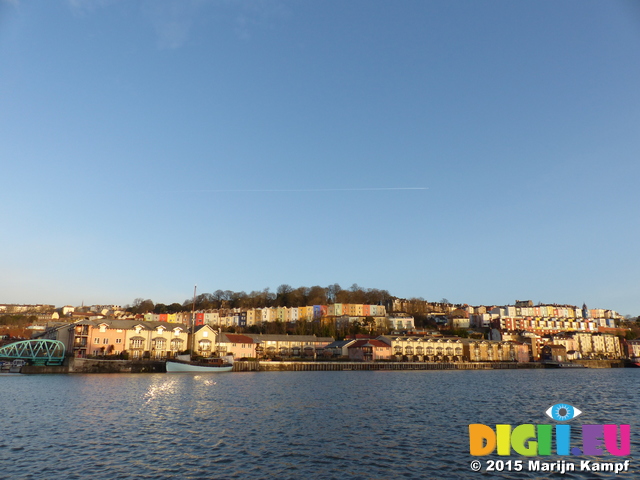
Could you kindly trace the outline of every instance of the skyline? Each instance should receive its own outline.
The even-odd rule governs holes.
[[[640,5],[622,1],[540,1],[535,3],[448,1],[261,2],[77,0],[31,3],[17,0],[0,0],[0,163],[5,181],[0,191],[0,217],[3,227],[0,255],[0,303],[131,304],[138,297],[164,303],[188,299],[196,283],[200,292],[275,290],[280,284],[380,288],[395,296],[476,304],[511,304],[517,299],[611,309],[630,316],[640,315],[640,259],[634,241],[640,234],[640,161]]]

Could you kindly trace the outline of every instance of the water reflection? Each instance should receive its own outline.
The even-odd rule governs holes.
[[[3,437],[0,443],[0,471],[9,478],[51,478],[280,478],[480,478],[469,470],[467,427],[469,423],[497,424],[552,423],[543,413],[552,404],[566,402],[583,410],[579,423],[630,423],[634,431],[638,398],[636,370],[584,370],[569,371],[520,370],[516,371],[298,372],[166,376],[161,374],[36,376],[2,379],[3,415],[0,419]],[[582,475],[575,471],[563,478],[602,478],[607,474]],[[632,434],[632,461],[638,453],[638,437]],[[517,478],[542,478],[521,471]],[[492,478],[511,478],[507,473],[496,473]],[[636,478],[633,472],[616,478]]]

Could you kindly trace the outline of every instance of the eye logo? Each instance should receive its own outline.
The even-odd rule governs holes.
[[[575,418],[580,415],[582,411],[568,404],[563,403],[559,403],[552,406],[545,412],[549,417],[556,421],[569,421]]]

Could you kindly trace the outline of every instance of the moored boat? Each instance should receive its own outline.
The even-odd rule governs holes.
[[[183,373],[187,372],[196,373],[218,373],[231,372],[233,368],[233,356],[226,356],[222,358],[218,357],[210,358],[203,358],[196,360],[191,360],[191,353],[183,355],[178,355],[173,359],[167,359],[165,363],[167,373]],[[194,286],[194,292],[191,319],[191,339],[190,352],[194,352],[195,342],[195,334],[194,330],[195,324],[195,314],[196,292],[197,286]]]
[[[198,361],[194,361],[183,359],[174,359],[166,361],[166,369],[167,373],[182,373],[186,372],[199,373],[216,373],[231,372],[233,368],[233,363],[221,358],[210,358]]]
[[[564,363],[560,362],[558,365],[559,368],[586,368],[584,365],[576,363]]]

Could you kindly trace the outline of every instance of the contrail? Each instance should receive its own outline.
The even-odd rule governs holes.
[[[338,192],[361,191],[391,191],[414,190],[427,190],[428,187],[373,187],[369,188],[337,188],[315,189],[239,189],[193,190],[193,192],[210,193],[222,193],[233,192],[238,193],[242,192],[246,193],[255,192],[269,192],[273,193],[288,192]]]

